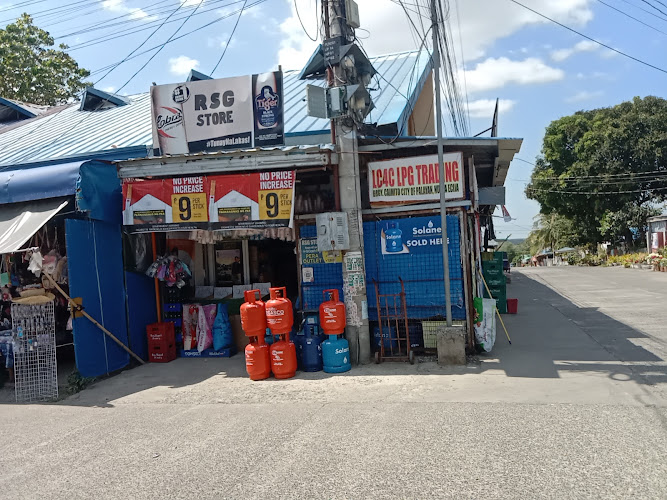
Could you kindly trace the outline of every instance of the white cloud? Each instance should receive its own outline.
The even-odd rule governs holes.
[[[565,99],[566,102],[572,103],[586,101],[599,97],[603,95],[603,91],[599,90],[597,91],[581,91]]]
[[[489,0],[462,1],[457,2],[460,8],[460,27],[464,56],[467,62],[481,58],[497,40],[510,36],[526,26],[548,24],[546,20],[529,11],[507,1]],[[364,0],[359,2],[361,27],[370,32],[369,37],[362,42],[370,56],[415,49],[420,43],[413,38],[406,15],[400,6],[390,0]],[[277,61],[287,69],[300,69],[318,44],[308,39],[297,17],[293,0],[285,0],[290,9],[290,15],[280,26],[283,37]],[[595,0],[533,0],[527,3],[530,7],[560,22],[573,26],[583,26],[593,18],[592,4]],[[296,0],[300,15],[311,35],[316,32],[314,2],[307,0]],[[455,45],[459,47],[459,21],[455,2],[450,2],[450,27]],[[413,21],[421,29],[420,18],[413,13]]]
[[[129,19],[133,19],[147,21],[152,21],[157,19],[158,16],[150,15],[140,8],[134,8],[127,6],[125,0],[105,0],[101,2],[102,8],[111,12],[122,14],[124,15],[129,14]]]
[[[198,68],[200,64],[198,60],[189,57],[184,55],[168,59],[170,73],[176,76],[187,76],[190,70]]]
[[[489,58],[477,64],[473,70],[466,71],[466,86],[469,93],[484,91],[500,88],[510,84],[527,85],[553,82],[564,79],[565,74],[562,70],[548,66],[538,58],[528,58],[522,61],[511,60],[505,57],[499,58]]]
[[[583,52],[587,52],[596,50],[600,48],[599,44],[588,40],[583,40],[574,45],[573,47],[556,50],[551,53],[551,58],[555,61],[561,62],[565,60],[573,55],[577,53]]]
[[[467,106],[471,118],[492,118],[495,110],[496,101],[492,99],[478,99],[480,100],[470,101]],[[503,113],[512,109],[517,102],[513,100],[500,99],[498,103],[499,113]]]
[[[105,92],[113,93],[115,91],[115,87],[111,86],[109,86],[102,89]]]

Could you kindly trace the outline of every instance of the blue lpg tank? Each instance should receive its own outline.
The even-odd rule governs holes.
[[[321,348],[322,352],[323,368],[326,373],[342,373],[350,370],[351,368],[349,345],[347,340],[340,338],[336,335],[329,335],[328,339],[321,343]]]
[[[390,222],[385,230],[385,235],[386,251],[389,253],[397,253],[403,251],[402,235],[402,231],[398,227],[396,222]]]
[[[309,337],[305,336],[303,340],[300,344],[302,370],[306,372],[314,372],[321,371],[323,367],[322,351],[321,344],[323,339],[322,336]]]

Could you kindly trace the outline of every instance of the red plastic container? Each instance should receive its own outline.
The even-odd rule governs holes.
[[[518,299],[508,298],[507,301],[507,310],[508,314],[517,314],[518,312]]]
[[[161,342],[174,343],[175,338],[174,323],[172,322],[157,322],[159,323],[148,324],[146,328],[148,343],[155,342]]]
[[[155,363],[164,363],[172,361],[176,358],[176,346],[173,340],[171,342],[161,341],[149,342],[148,348],[149,354],[149,361]]]
[[[336,335],[343,334],[346,326],[346,315],[344,303],[339,300],[339,293],[337,289],[323,290],[324,297],[330,296],[330,300],[324,302],[320,305],[319,312],[320,323],[322,330],[325,335]]]

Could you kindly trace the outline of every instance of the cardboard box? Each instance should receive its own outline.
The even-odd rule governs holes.
[[[238,352],[243,353],[249,341],[248,337],[246,337],[244,332],[241,326],[241,322],[240,315],[230,315],[229,318],[232,330],[234,340],[234,344]]]

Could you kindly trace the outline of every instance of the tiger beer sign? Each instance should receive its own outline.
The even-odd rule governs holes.
[[[427,155],[429,156],[410,157],[369,163],[369,194],[371,203],[388,203],[395,204],[428,201],[436,201],[440,200],[439,170],[438,155]],[[445,187],[445,198],[449,200],[464,199],[463,177],[464,177],[462,152],[444,153]]]

